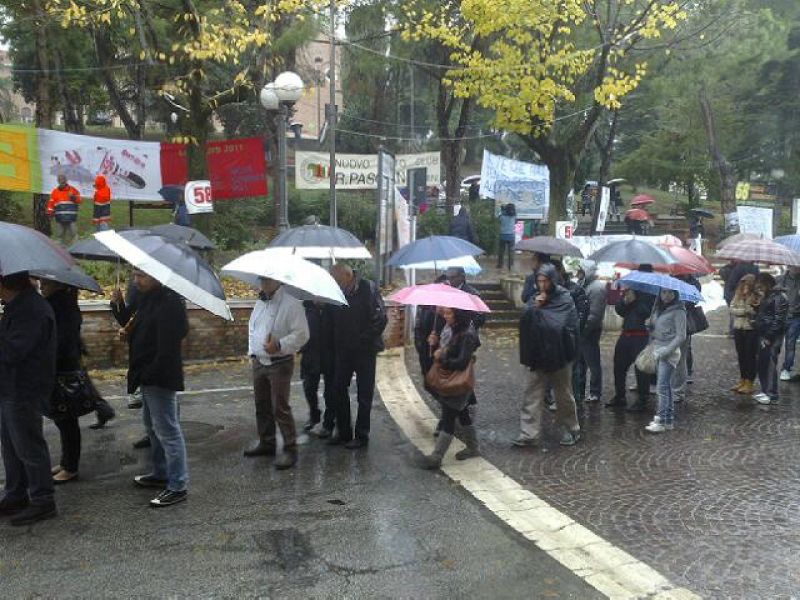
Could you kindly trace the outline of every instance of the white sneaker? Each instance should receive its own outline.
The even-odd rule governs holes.
[[[778,378],[782,381],[790,381],[792,378],[790,371],[783,369],[785,370],[782,370]]]
[[[652,394],[657,394],[657,386],[651,384],[649,388],[649,393]]]
[[[659,422],[654,421],[649,424],[645,426],[645,430],[651,433],[662,433],[667,431],[667,427]]]
[[[770,397],[766,394],[762,392],[763,393],[758,393],[753,395],[753,399],[760,404],[765,405],[769,405],[772,401]]]

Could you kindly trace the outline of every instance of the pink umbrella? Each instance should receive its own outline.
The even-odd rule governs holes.
[[[655,198],[649,195],[645,194],[641,194],[634,197],[631,202],[631,206],[643,206],[657,202]]]
[[[491,312],[488,307],[479,297],[444,284],[425,284],[406,287],[391,295],[388,299],[402,304],[446,307],[476,312]]]
[[[672,246],[683,247],[683,243],[681,239],[671,234],[665,234],[661,243],[659,244],[662,246]]]
[[[629,210],[625,214],[625,218],[635,221],[649,221],[650,217],[649,213],[643,209],[634,208]]]

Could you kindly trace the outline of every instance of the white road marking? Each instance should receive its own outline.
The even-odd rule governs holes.
[[[252,392],[253,388],[252,386],[235,386],[237,387],[217,388],[209,388],[193,390],[189,390],[178,392],[178,397],[210,394],[217,393],[224,393],[244,391]],[[118,400],[127,399],[129,395],[119,395],[103,396],[107,400]],[[291,381],[292,386],[302,385],[302,381]]]
[[[450,452],[442,465],[442,471],[468,491],[498,517],[608,598],[647,598],[663,600],[696,600],[700,597],[688,589],[677,587],[652,568],[605,540],[556,509],[482,458],[476,458],[461,462],[455,461]],[[402,349],[393,349],[379,356],[376,383],[382,399],[392,417],[404,433],[419,450],[427,454],[433,449],[434,441],[432,434],[438,419],[423,401],[407,373]],[[454,440],[455,451],[464,447],[458,440]]]

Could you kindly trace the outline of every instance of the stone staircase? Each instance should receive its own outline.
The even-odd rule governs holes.
[[[488,316],[484,327],[493,329],[508,328],[517,328],[522,311],[518,308],[507,298],[498,282],[472,282],[472,284],[478,291],[482,299],[492,311]]]

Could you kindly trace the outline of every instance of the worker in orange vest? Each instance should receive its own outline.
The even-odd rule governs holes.
[[[93,222],[96,231],[101,231],[110,229],[111,215],[111,188],[107,185],[106,178],[102,175],[97,175],[94,185],[95,190],[93,199],[94,203],[93,210]]]
[[[66,175],[58,174],[58,186],[52,190],[46,209],[49,217],[54,217],[59,229],[59,237],[64,245],[69,245],[77,236],[77,227],[78,207],[81,202],[80,192],[68,183]]]

